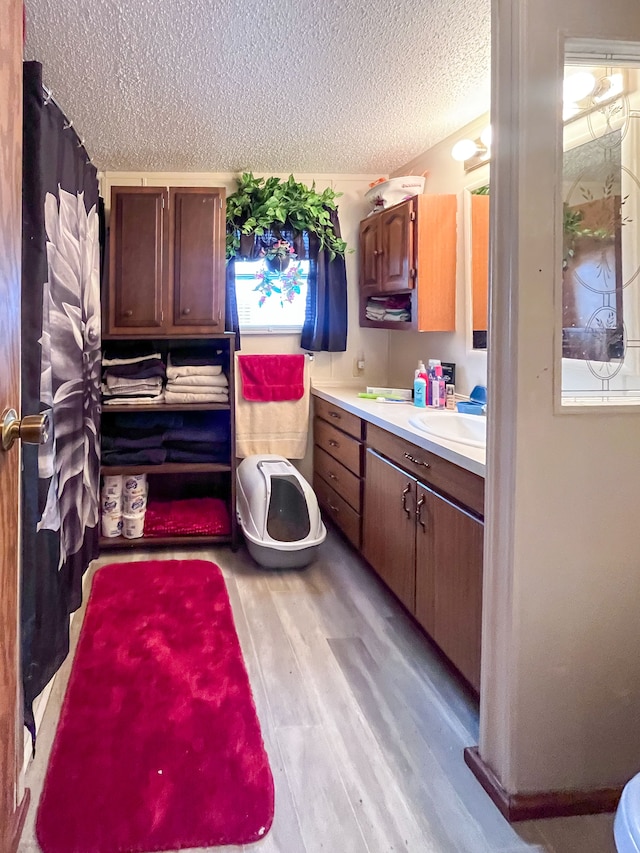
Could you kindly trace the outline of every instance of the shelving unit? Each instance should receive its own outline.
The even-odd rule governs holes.
[[[234,334],[222,334],[199,338],[175,338],[153,341],[153,347],[159,351],[165,360],[172,348],[199,345],[216,346],[224,352],[223,370],[229,381],[229,403],[197,403],[111,404],[103,406],[103,422],[111,416],[143,413],[148,415],[176,412],[184,413],[227,412],[229,420],[229,456],[226,462],[166,462],[161,464],[101,465],[101,475],[143,473],[148,475],[150,498],[165,497],[175,498],[197,496],[220,497],[226,501],[229,514],[230,530],[228,534],[218,535],[200,534],[149,536],[133,539],[122,537],[100,537],[100,549],[132,549],[144,547],[194,546],[227,543],[236,549],[238,537],[235,508],[236,498],[235,422],[234,401]]]

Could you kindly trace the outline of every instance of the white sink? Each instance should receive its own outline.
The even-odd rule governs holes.
[[[476,447],[486,447],[486,417],[480,415],[468,414],[443,410],[422,412],[409,418],[409,423],[416,428],[432,435],[446,440]]]

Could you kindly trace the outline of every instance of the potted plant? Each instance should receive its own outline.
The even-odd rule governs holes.
[[[282,272],[287,269],[291,260],[297,257],[294,247],[286,240],[279,240],[265,248],[261,249],[260,256],[264,258],[266,264],[269,269],[275,272]]]
[[[251,255],[253,250],[241,245],[242,238],[249,238],[252,248],[256,237],[262,237],[268,233],[274,233],[279,243],[282,231],[293,230],[294,238],[306,231],[317,236],[320,249],[329,249],[331,260],[337,255],[344,256],[347,243],[335,234],[329,213],[337,208],[336,200],[341,194],[328,188],[319,194],[315,189],[315,182],[310,188],[295,180],[291,174],[285,182],[276,177],[257,178],[249,171],[237,178],[237,190],[227,198],[226,217],[226,259],[240,255]]]

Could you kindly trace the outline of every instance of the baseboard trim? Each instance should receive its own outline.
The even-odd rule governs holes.
[[[622,786],[613,788],[563,791],[545,791],[523,794],[509,794],[503,787],[494,772],[482,759],[476,746],[464,749],[464,760],[485,791],[505,818],[510,822],[514,822],[535,819],[603,813],[615,811],[622,792]]]
[[[26,788],[24,792],[22,800],[13,816],[12,825],[9,830],[8,836],[9,840],[9,853],[17,853],[18,848],[30,802],[30,789]]]

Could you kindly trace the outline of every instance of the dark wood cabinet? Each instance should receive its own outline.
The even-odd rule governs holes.
[[[111,204],[109,285],[106,298],[105,337],[137,337],[202,336],[224,332],[224,304],[225,282],[224,254],[225,192],[223,188],[201,188],[113,187]]]
[[[357,549],[361,547],[361,491],[363,422],[356,416],[317,397],[314,400],[314,471],[313,484],[321,509],[340,529]]]
[[[455,326],[456,254],[456,226],[457,204],[455,195],[419,195],[406,200],[397,205],[371,215],[360,223],[359,248],[360,276],[360,325],[393,329],[411,329],[421,331],[453,331]],[[411,317],[407,320],[373,319],[367,315],[367,305],[372,297],[388,297],[395,294],[407,308]]]
[[[417,480],[368,449],[366,455],[365,468],[366,472],[364,493],[363,556],[408,609],[413,613],[415,609],[415,569],[416,547],[415,520]]]
[[[481,478],[376,426],[368,424],[364,474],[363,555],[475,690],[480,691],[483,541],[483,482]]]
[[[417,490],[418,508],[416,534],[417,546],[415,615],[417,619],[451,661],[478,692],[480,687],[483,541],[483,522],[463,508],[419,483]]]

